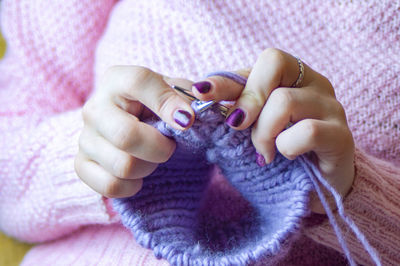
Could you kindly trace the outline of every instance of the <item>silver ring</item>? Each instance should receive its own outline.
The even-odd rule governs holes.
[[[304,65],[302,61],[301,62],[300,58],[296,57],[297,62],[299,66],[299,74],[297,79],[293,84],[291,87],[298,87],[301,83],[303,81],[304,75]]]

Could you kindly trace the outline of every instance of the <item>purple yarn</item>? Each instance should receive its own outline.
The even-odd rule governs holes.
[[[245,85],[247,81],[247,79],[237,74],[232,72],[222,71],[216,71],[214,72],[208,73],[206,76],[207,78],[213,76],[221,76],[232,80],[240,84],[241,85]]]
[[[318,183],[321,182],[324,186],[334,197],[340,216],[345,222],[352,230],[365,249],[368,253],[375,264],[379,266],[382,265],[378,254],[374,248],[370,244],[363,233],[359,229],[351,218],[346,215],[343,207],[342,198],[332,186],[324,179],[314,163],[311,162],[308,158],[304,156],[300,156],[299,159],[303,165],[305,169],[309,175],[313,183],[319,197],[328,216],[330,222],[335,232],[339,242],[347,258],[350,265],[358,265],[352,257],[342,233],[338,225],[331,209]]]
[[[187,131],[173,130],[160,121],[154,124],[162,133],[175,139],[178,147],[170,160],[161,165],[149,176],[145,178],[142,190],[133,197],[114,200],[114,209],[120,213],[123,224],[131,229],[138,243],[153,250],[157,257],[167,259],[172,265],[244,265],[266,256],[272,257],[279,253],[283,244],[301,228],[302,218],[308,214],[309,193],[313,188],[312,182],[299,161],[290,161],[278,154],[273,163],[263,167],[257,166],[255,151],[250,139],[250,130],[236,131],[225,124],[224,119],[217,108],[213,107],[197,116],[194,125]],[[253,209],[246,222],[236,224],[230,235],[223,232],[216,232],[213,234],[221,239],[236,239],[217,250],[213,250],[205,235],[199,235],[199,211],[209,179],[209,175],[212,164],[217,164],[229,181],[251,205]]]
[[[370,244],[363,233],[359,229],[351,218],[345,213],[342,201],[342,198],[332,186],[324,179],[314,163],[306,156],[304,155],[299,156],[299,160],[310,177],[326,212],[338,238],[338,240],[348,260],[351,265],[357,265],[353,259],[340,229],[326,199],[319,186],[319,182],[333,195],[341,218],[352,230],[372,259],[377,266],[381,265],[379,256],[377,252]],[[247,79],[233,72],[221,71],[217,71],[208,74],[207,77],[214,76],[221,76],[229,78],[242,85],[246,85]]]
[[[161,121],[151,122],[161,133],[175,139],[177,146],[175,153],[166,163],[160,164],[154,172],[144,179],[142,190],[133,197],[113,200],[114,209],[120,213],[123,224],[131,230],[137,242],[143,246],[153,250],[156,257],[166,259],[173,265],[243,265],[255,262],[261,258],[269,257],[272,261],[284,253],[284,247],[295,237],[301,226],[302,218],[309,214],[308,205],[310,191],[316,189],[348,260],[351,265],[356,265],[333,214],[319,186],[319,181],[334,195],[341,218],[348,224],[376,264],[380,265],[379,257],[351,219],[345,215],[341,199],[338,194],[321,175],[315,164],[304,155],[291,162],[278,153],[272,163],[260,168],[256,162],[255,149],[251,143],[250,130],[236,131],[227,126],[217,107],[214,106],[202,113],[196,115],[196,121],[188,131],[173,130]],[[218,165],[227,179],[251,205],[251,212],[244,221],[238,221],[230,226],[232,230],[217,230],[211,234],[221,244],[216,251],[208,235],[212,229],[206,229],[200,222],[202,201],[210,179],[210,172],[213,164]],[[246,79],[234,73],[221,71],[211,73],[207,76],[217,75],[227,77],[245,86]]]

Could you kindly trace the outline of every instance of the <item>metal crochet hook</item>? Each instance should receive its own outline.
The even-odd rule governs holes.
[[[210,100],[212,101],[202,101],[198,99],[189,93],[187,92],[189,91],[181,87],[172,84],[172,88],[180,92],[190,99],[191,101],[192,99],[192,103],[191,105],[196,114],[204,111],[211,107],[212,105],[217,104],[218,107],[221,113],[225,118],[229,109],[225,106],[217,102]]]

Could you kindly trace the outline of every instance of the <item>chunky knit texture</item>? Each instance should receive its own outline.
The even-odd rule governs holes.
[[[77,142],[82,126],[81,112],[77,108],[82,106],[93,85],[94,50],[106,24],[113,1],[70,1],[64,4],[46,1],[2,1],[1,6],[2,31],[7,42],[7,49],[5,57],[0,65],[0,185],[0,228],[9,234],[30,242],[45,241],[59,237],[89,223],[110,223],[110,217],[100,197],[78,179],[74,170],[74,157],[78,150]]]
[[[300,229],[301,218],[308,214],[308,198],[313,186],[311,180],[298,160],[291,162],[278,154],[273,163],[263,167],[257,166],[255,150],[250,140],[250,129],[239,131],[233,130],[225,123],[225,119],[219,112],[218,108],[197,114],[197,120],[189,131],[168,130],[162,121],[156,125],[164,134],[174,138],[177,143],[177,149],[169,161],[159,166],[156,171],[145,179],[142,190],[136,195],[130,198],[115,200],[114,206],[121,215],[121,219],[125,226],[131,229],[138,243],[154,250],[156,257],[164,258],[174,265],[242,265],[259,260],[263,256],[271,257],[281,252],[282,243],[289,241],[290,235]],[[210,230],[206,224],[199,224],[201,214],[200,210],[209,176],[211,163],[218,165],[228,180],[250,203],[252,210],[240,220],[227,227]],[[209,224],[215,223],[209,220]]]
[[[109,207],[108,202],[80,182],[73,169],[73,162],[77,149],[77,139],[82,127],[80,108],[108,66],[116,64],[141,64],[166,75],[200,79],[204,73],[218,69],[232,70],[251,66],[264,48],[274,46],[300,57],[309,65],[329,78],[335,87],[338,99],[344,106],[358,147],[355,160],[358,171],[352,191],[343,204],[346,210],[378,251],[384,265],[399,265],[400,219],[399,168],[372,156],[400,165],[399,125],[400,115],[400,58],[398,22],[398,2],[389,0],[353,1],[250,1],[240,0],[226,1],[134,0],[80,0],[62,1],[32,0],[3,0],[1,4],[1,26],[8,45],[5,59],[0,64],[0,229],[17,238],[32,242],[55,240],[33,249],[24,261],[25,265],[61,265],[82,264],[110,265],[114,263],[137,265],[161,263],[135,244],[131,236],[120,225],[109,225],[118,221],[118,216]],[[222,179],[212,178],[207,194],[203,222],[214,219],[218,224],[229,223],[248,212],[248,207]],[[319,243],[337,250],[341,250],[328,220],[308,228],[305,233]],[[293,264],[316,265],[319,256],[330,255],[332,265],[339,259],[330,253],[308,252],[292,246],[288,255],[296,254]],[[351,233],[345,235],[358,262],[365,265],[372,264],[368,256]],[[303,244],[299,247],[317,247]],[[92,227],[103,223],[105,227]]]
[[[220,110],[214,105],[211,110],[203,111],[194,108],[197,119],[193,126],[186,132],[170,129],[166,123],[160,121],[154,125],[165,135],[174,138],[178,145],[173,157],[146,178],[141,192],[130,198],[114,200],[114,205],[121,214],[121,219],[124,225],[131,229],[139,243],[154,250],[156,257],[165,258],[174,265],[240,265],[258,261],[262,257],[267,257],[269,261],[278,262],[272,256],[280,258],[287,253],[280,248],[284,242],[291,242],[290,237],[299,226],[300,220],[307,212],[310,191],[313,185],[324,207],[342,248],[351,266],[356,264],[319,183],[320,182],[335,199],[340,217],[353,232],[376,265],[380,266],[381,262],[377,253],[351,218],[345,213],[342,198],[324,178],[314,163],[314,153],[299,156],[295,161],[291,162],[278,153],[273,162],[259,169],[254,159],[255,149],[251,143],[251,128],[241,131],[233,130],[225,124],[225,118],[220,114]],[[205,185],[209,180],[208,176],[202,176],[209,163],[217,165],[235,188],[248,200],[255,212],[246,214],[246,221],[234,226],[237,230],[230,232],[225,230],[214,233],[199,223],[199,206],[205,194]],[[224,76],[244,86],[248,80],[236,73],[225,71],[217,71],[206,76]],[[218,253],[211,249],[216,245],[220,247]],[[154,191],[160,192],[154,197]]]
[[[333,84],[339,101],[344,105],[350,125],[358,146],[369,153],[400,165],[400,149],[398,143],[400,136],[400,76],[400,54],[393,43],[400,41],[400,34],[397,27],[399,3],[390,0],[361,2],[357,1],[293,1],[289,0],[277,1],[255,1],[237,0],[227,3],[220,0],[208,1],[126,0],[118,3],[112,13],[112,18],[97,48],[96,80],[109,66],[117,64],[136,64],[146,66],[165,75],[190,78],[194,80],[201,79],[205,73],[216,70],[234,70],[252,66],[262,51],[268,47],[277,47],[297,56],[313,68],[327,77]]]

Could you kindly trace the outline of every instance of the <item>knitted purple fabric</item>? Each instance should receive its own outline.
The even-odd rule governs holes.
[[[314,186],[299,160],[289,161],[279,154],[271,164],[261,167],[257,165],[255,151],[250,138],[250,130],[236,131],[225,124],[225,119],[214,106],[213,108],[196,115],[195,124],[188,131],[180,131],[169,128],[163,121],[153,123],[162,133],[175,139],[177,143],[176,151],[169,161],[160,165],[151,175],[145,178],[142,190],[133,197],[114,200],[114,209],[120,213],[123,224],[132,231],[138,243],[153,250],[157,257],[164,258],[174,265],[245,265],[266,256],[273,257],[280,253],[283,244],[288,242],[300,228],[302,219],[308,212],[307,206],[310,192]],[[200,212],[203,198],[210,178],[210,171],[213,164],[217,164],[226,178],[252,206],[248,216],[225,230],[210,232],[210,228],[204,228],[205,224],[199,224]]]

